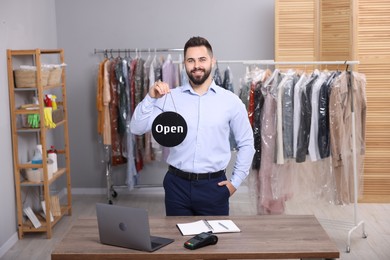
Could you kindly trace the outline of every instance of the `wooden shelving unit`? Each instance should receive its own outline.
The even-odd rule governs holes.
[[[65,68],[62,69],[61,79],[59,83],[54,85],[42,85],[41,76],[42,59],[55,60],[55,63],[61,64],[65,63],[63,49],[33,49],[31,50],[7,50],[8,79],[9,85],[10,113],[11,118],[13,153],[13,162],[15,185],[17,212],[18,231],[19,239],[22,239],[25,233],[30,232],[46,232],[47,238],[51,238],[53,228],[63,216],[72,214],[71,193],[70,159],[69,150],[68,123]],[[40,228],[35,228],[30,221],[23,215],[24,201],[23,195],[29,196],[21,193],[24,188],[29,188],[37,189],[40,194],[40,199],[45,201],[46,214],[44,218],[36,214],[41,224]],[[57,96],[59,110],[62,109],[63,117],[62,121],[56,122],[56,128],[49,128],[45,126],[44,101],[44,96],[54,90]],[[36,78],[34,87],[17,87],[15,83],[14,71],[17,67],[17,64],[36,66]],[[58,166],[58,170],[49,176],[47,158],[47,151],[50,147],[47,141],[48,136],[55,140],[59,135],[64,139],[59,141],[63,147],[57,147]],[[61,183],[60,179],[65,179],[61,181],[64,187],[65,184],[66,195],[60,199],[60,214],[56,214],[53,221],[46,221],[45,219],[50,220],[50,214],[53,208],[50,202],[52,197],[50,187],[57,182]],[[26,156],[37,144],[42,144],[42,164],[32,164]],[[33,182],[28,180],[25,176],[25,171],[32,168],[42,169],[43,173],[43,180],[39,182]],[[40,118],[39,126],[36,128],[29,127],[21,123],[23,117],[27,117],[32,114],[38,114]],[[34,110],[30,110],[21,108],[27,97],[33,96],[38,100],[39,108]],[[50,134],[50,131],[57,131],[61,134]]]

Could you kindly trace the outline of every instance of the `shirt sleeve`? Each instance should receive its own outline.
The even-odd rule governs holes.
[[[249,174],[250,167],[252,163],[253,157],[255,152],[254,145],[254,140],[253,133],[245,106],[241,101],[236,110],[237,111],[234,116],[230,123],[230,126],[235,138],[237,145],[237,154],[236,159],[233,170],[232,176],[230,180],[233,186],[237,189],[246,178]]]
[[[138,104],[132,116],[132,118],[130,124],[130,129],[131,133],[137,135],[141,135],[151,130],[152,123],[154,119],[157,116],[154,116],[155,104],[157,100],[158,99],[152,98],[148,93],[143,100]]]

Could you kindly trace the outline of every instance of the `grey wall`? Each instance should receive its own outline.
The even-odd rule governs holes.
[[[107,48],[181,48],[189,37],[199,35],[208,38],[213,46],[216,57],[221,60],[248,59],[273,59],[274,51],[274,0],[200,0],[196,1],[168,0],[163,1],[155,0],[117,0],[113,1],[95,0],[56,0],[56,10],[59,47],[65,49],[67,67],[67,90],[68,100],[72,182],[73,192],[86,193],[105,187],[104,166],[102,162],[102,154],[96,130],[97,120],[95,96],[96,96],[96,81],[97,65],[103,58],[102,54],[94,55],[94,48],[102,49]],[[120,166],[113,169],[113,177],[117,185],[122,183],[120,176],[125,177],[125,167]],[[240,65],[233,70],[236,81],[242,76],[245,70],[244,66]],[[158,182],[165,170],[159,169]]]
[[[0,158],[1,169],[0,174],[0,207],[2,212],[0,216],[0,258],[17,240],[13,174],[6,59],[6,49],[64,48],[67,67],[67,87],[72,185],[74,192],[94,193],[105,191],[104,165],[102,161],[102,152],[96,131],[97,119],[95,98],[96,94],[96,76],[97,64],[102,60],[102,56],[93,54],[94,48],[181,48],[189,37],[199,35],[208,38],[213,46],[216,57],[221,60],[248,59],[272,59],[274,55],[274,0],[201,0],[195,1],[173,0],[117,0],[111,1],[95,0],[0,0],[0,142],[2,150]],[[236,83],[246,69],[241,65],[231,65]],[[114,178],[119,185],[123,179],[125,167],[118,167],[113,171]]]
[[[56,22],[54,0],[1,0],[0,3],[0,119],[0,138],[1,150],[0,163],[1,167],[0,176],[0,207],[1,211],[0,216],[0,258],[17,239],[16,228],[16,212],[12,157],[12,149],[9,106],[7,68],[6,49],[57,48],[57,43]]]

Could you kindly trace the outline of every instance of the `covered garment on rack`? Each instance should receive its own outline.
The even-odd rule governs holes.
[[[244,104],[247,110],[250,123],[253,128],[253,120],[255,105],[255,96],[254,98],[255,93],[256,83],[264,81],[269,76],[270,72],[269,70],[264,71],[256,67],[252,70],[247,69],[246,76],[242,79],[240,81],[239,97]]]
[[[330,136],[329,131],[330,133],[329,116],[329,97],[331,89],[331,85],[336,76],[338,76],[340,72],[335,70],[330,76],[325,83],[321,85],[319,96],[319,103],[318,138],[318,144],[319,152],[321,159],[326,158],[330,156]]]
[[[262,91],[264,98],[264,102],[263,109],[260,114],[261,118],[261,157],[260,168],[256,175],[257,177],[257,208],[258,214],[279,214],[284,212],[285,198],[274,193],[275,189],[274,188],[275,175],[278,171],[278,167],[275,160],[276,144],[276,140],[277,136],[276,132],[277,124],[277,100],[275,94],[275,90],[280,82],[282,77],[278,70],[275,70],[273,74],[265,81]]]
[[[284,74],[283,78],[278,85],[277,92],[277,155],[276,162],[279,164],[284,164],[285,159],[292,158],[293,154],[293,98],[294,86],[297,80],[297,76],[295,71],[291,70]]]
[[[253,116],[253,123],[252,125],[254,137],[254,144],[255,152],[252,165],[252,169],[258,170],[260,169],[261,159],[261,148],[262,144],[261,139],[261,130],[262,126],[261,113],[263,107],[264,101],[264,97],[262,93],[263,83],[264,82],[259,81],[255,84],[254,88],[253,93],[254,91],[253,98],[254,107]]]
[[[173,63],[173,61],[171,55],[168,55],[167,59],[164,62],[162,66],[162,80],[167,83],[170,87],[171,88],[176,88],[179,84],[179,73],[177,65]]]
[[[249,108],[249,98],[252,81],[252,77],[250,76],[250,72],[248,67],[247,69],[247,73],[246,73],[244,78],[240,80],[240,84],[239,97],[244,104],[248,112],[248,116],[251,116],[251,112],[252,112]]]
[[[310,80],[306,83],[301,95],[301,107],[300,120],[297,139],[297,145],[296,162],[302,162],[306,161],[306,156],[308,155],[308,151],[310,138],[310,133],[311,121],[312,105],[311,101],[312,93],[312,87],[318,76],[318,74],[314,73],[311,76]]]
[[[99,65],[98,69],[97,88],[96,104],[97,108],[98,115],[97,122],[98,122],[97,129],[98,134],[102,137],[103,143],[105,145],[111,145],[111,135],[110,116],[109,105],[111,100],[110,87],[110,79],[109,74],[111,63],[110,59],[104,59]]]
[[[149,92],[150,85],[151,87],[151,82],[155,83],[154,69],[154,65],[156,62],[156,57],[152,58],[150,54],[149,54],[143,66],[144,71],[144,75],[143,82],[144,80],[143,97]],[[144,138],[145,148],[143,158],[144,163],[149,163],[153,161],[154,159],[151,143],[151,139],[152,137],[150,131],[149,133],[145,133]]]
[[[224,74],[224,76],[223,80],[222,87],[234,93],[233,78],[233,74],[229,66],[225,69]]]
[[[96,98],[97,118],[97,133],[102,136],[103,134],[103,129],[104,115],[103,110],[104,106],[103,101],[103,94],[104,74],[104,65],[107,60],[108,59],[104,59],[99,65],[98,67],[97,82],[97,93]]]
[[[331,149],[332,165],[336,181],[337,193],[337,199],[340,204],[348,204],[354,201],[353,159],[352,146],[353,148],[353,141],[352,136],[355,135],[356,147],[357,171],[358,186],[362,185],[362,181],[363,161],[365,153],[365,136],[366,114],[366,96],[365,92],[366,86],[366,79],[364,75],[356,72],[351,73],[344,70],[334,81],[331,91],[329,101],[329,106]],[[355,119],[355,133],[352,132],[352,106],[353,104]]]
[[[220,70],[219,71],[218,63],[214,71],[214,75],[213,77],[215,84],[221,87],[222,87],[223,83],[223,82]]]
[[[240,90],[239,95],[240,98],[246,106],[248,114],[249,121],[252,127],[254,136],[254,144],[255,152],[252,164],[252,169],[259,170],[260,166],[261,158],[261,112],[263,108],[264,101],[263,88],[263,84],[266,79],[270,76],[271,72],[268,70],[264,71],[257,68],[253,70],[249,71],[247,67],[247,72],[244,79],[241,80]]]
[[[138,103],[142,101],[144,94],[144,63],[145,61],[141,58],[137,58],[136,62],[133,75],[134,89],[134,98],[135,96],[134,104],[135,108],[138,104]],[[136,155],[135,153],[136,167],[137,171],[141,171],[143,169],[144,165],[144,156],[143,156],[145,152],[145,136],[143,135],[141,136],[137,136],[135,137],[136,143]]]
[[[222,86],[221,87],[232,92],[232,93],[236,93],[234,91],[233,78],[233,74],[229,66],[225,69],[223,76],[224,75],[222,82]],[[229,138],[229,139],[231,150],[236,150],[237,148],[237,146],[234,135],[231,131]]]
[[[311,120],[310,131],[308,151],[310,156],[310,161],[316,161],[321,159],[319,151],[319,142],[318,138],[319,126],[319,108],[320,90],[322,86],[327,80],[329,76],[329,72],[318,72],[318,77],[314,83],[312,88],[311,105],[312,112],[311,113]]]
[[[116,76],[118,84],[117,88],[118,98],[118,130],[119,134],[124,135],[126,131],[127,118],[129,117],[129,108],[128,90],[129,86],[128,77],[128,67],[127,62],[124,58],[118,61],[115,70]],[[123,152],[126,153],[126,148]]]
[[[282,133],[283,139],[283,155],[285,159],[293,158],[293,140],[294,110],[294,89],[295,85],[298,80],[298,74],[295,72],[291,72],[286,75],[287,78],[286,83],[283,88],[283,92],[282,107],[283,111],[282,116],[282,125],[283,129]]]
[[[122,68],[122,64],[120,59],[116,58],[111,61],[109,70],[110,82],[110,93],[111,99],[109,107],[110,115],[111,137],[112,165],[118,165],[126,163],[127,161],[126,157],[123,154],[123,143],[121,138],[125,132],[120,129],[120,117],[119,119],[120,114],[119,109],[120,103],[119,94],[118,96],[119,91],[118,90],[120,82],[118,79],[118,76],[121,75],[120,68]]]
[[[301,100],[302,92],[305,88],[306,81],[308,80],[306,73],[302,73],[299,78],[298,82],[296,83],[294,87],[293,116],[293,158],[296,158],[297,150],[297,144],[299,128],[301,117]]]

